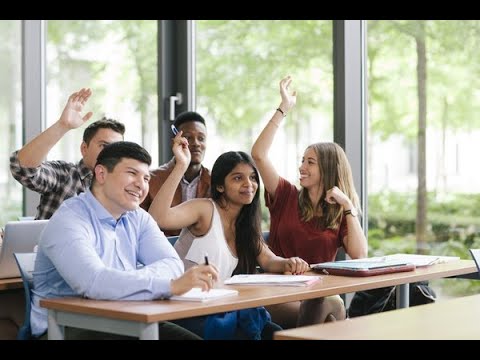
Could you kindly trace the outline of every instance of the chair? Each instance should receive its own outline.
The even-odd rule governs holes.
[[[170,236],[168,237],[167,238],[169,242],[170,242],[173,247],[175,243],[178,240],[179,236]]]
[[[33,288],[33,274],[34,265],[36,257],[36,253],[13,253],[14,257],[20,272],[22,279],[24,288],[25,296],[25,316],[23,325],[20,328],[17,335],[17,340],[27,340],[32,339],[30,323],[31,301],[31,291]]]
[[[480,249],[469,249],[470,252],[476,264],[477,268],[480,274]]]
[[[264,240],[267,245],[268,243],[269,235],[269,231],[263,231],[262,234]]]

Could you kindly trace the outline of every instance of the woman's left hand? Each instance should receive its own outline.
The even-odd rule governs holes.
[[[293,257],[285,259],[285,267],[284,272],[289,273],[296,275],[299,275],[304,273],[310,269],[309,264],[302,259],[298,257]]]
[[[345,208],[349,209],[353,207],[349,198],[336,186],[332,187],[334,188],[329,189],[326,193],[325,201],[330,204],[338,204]]]

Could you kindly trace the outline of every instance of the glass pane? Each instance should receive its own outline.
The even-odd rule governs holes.
[[[4,20],[0,22],[0,42],[2,45],[0,48],[0,133],[3,134],[2,139],[3,146],[0,155],[0,226],[3,226],[7,221],[15,220],[22,215],[22,187],[12,176],[10,172],[9,157],[12,152],[22,146],[22,114],[21,91],[21,21],[17,20]]]
[[[298,185],[298,167],[306,146],[314,142],[333,141],[333,78],[332,55],[332,21],[221,21],[196,21],[196,89],[197,111],[208,120],[208,148],[205,159],[206,166],[211,168],[215,159],[223,152],[231,150],[241,150],[250,153],[253,142],[280,103],[279,82],[286,74],[293,77],[292,88],[297,91],[298,98],[296,107],[289,114],[285,125],[280,128],[270,152],[280,174]],[[264,220],[268,221],[268,212],[264,211]],[[264,230],[269,226],[264,223]]]
[[[464,259],[470,259],[468,248],[480,248],[480,185],[477,158],[480,148],[478,141],[480,126],[477,115],[480,102],[478,60],[480,21],[377,21],[368,21],[369,101],[368,167],[369,233],[370,255],[406,252],[458,256]],[[463,280],[441,280],[432,283],[439,296],[455,296],[478,292],[480,284]]]
[[[87,111],[93,111],[94,115],[90,122],[97,120],[104,116],[118,120],[124,123],[126,127],[125,140],[136,142],[143,145],[152,155],[154,164],[158,163],[157,98],[157,21],[153,20],[110,21],[106,20],[52,20],[47,22],[48,26],[47,47],[47,126],[53,124],[59,117],[70,94],[84,87],[90,87],[93,93],[86,107]],[[76,162],[81,158],[80,146],[84,128],[87,124],[80,128],[69,132],[49,154],[49,159],[60,159]]]

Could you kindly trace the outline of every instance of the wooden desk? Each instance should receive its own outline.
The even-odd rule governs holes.
[[[11,278],[7,279],[0,279],[0,291],[3,290],[7,290],[23,288],[23,283],[21,278]]]
[[[474,295],[410,308],[364,316],[337,322],[321,324],[281,331],[274,333],[274,340],[319,340],[323,339],[336,340],[354,339],[359,340],[389,340],[393,339],[404,340],[467,339],[480,339],[480,330],[478,326],[480,322],[480,295]]]
[[[224,286],[239,290],[239,297],[230,297],[206,303],[190,302],[181,302],[165,300],[149,301],[103,301],[78,298],[44,299],[39,304],[49,310],[48,321],[48,339],[63,339],[63,326],[69,326],[140,337],[140,339],[158,339],[158,322],[183,318],[269,305],[328,296],[395,285],[400,285],[418,281],[469,274],[477,271],[475,264],[469,259],[444,264],[440,264],[418,269],[414,271],[361,278],[326,275],[322,281],[309,287],[257,286]]]

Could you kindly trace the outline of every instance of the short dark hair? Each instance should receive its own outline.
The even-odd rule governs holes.
[[[123,136],[125,132],[125,128],[124,124],[116,120],[103,117],[103,118],[92,123],[84,130],[83,141],[88,145],[91,140],[95,135],[99,129],[105,128],[109,128]]]
[[[195,122],[193,121],[199,122],[206,126],[205,119],[199,114],[195,112],[191,111],[181,112],[175,119],[173,125],[178,128],[183,124],[187,122]]]
[[[98,155],[96,165],[102,165],[107,168],[108,172],[112,172],[115,167],[123,158],[127,158],[134,159],[146,164],[150,167],[152,160],[150,154],[141,146],[136,143],[132,142],[124,141],[118,141],[105,146]]]

